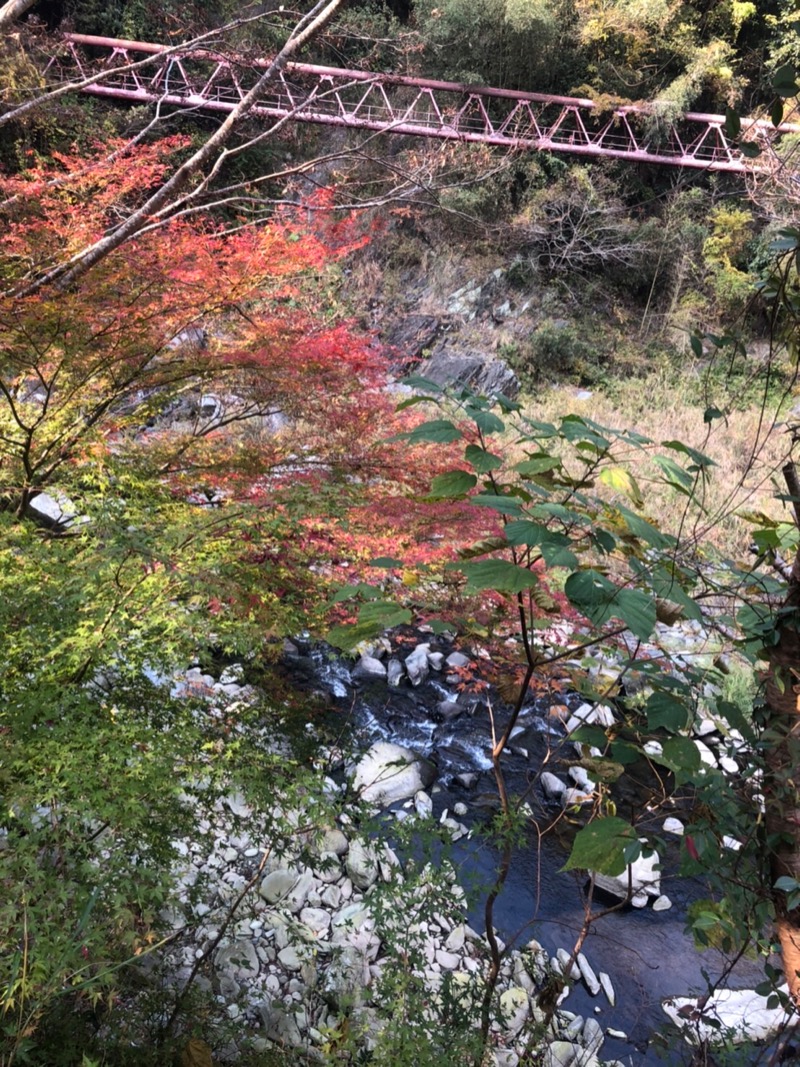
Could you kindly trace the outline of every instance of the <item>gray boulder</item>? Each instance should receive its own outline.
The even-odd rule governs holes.
[[[421,362],[415,372],[443,387],[450,386],[457,389],[468,388],[476,392],[491,396],[501,394],[513,400],[519,394],[520,384],[516,374],[503,360],[493,359],[483,353],[467,350],[442,348],[436,350],[429,359]]]
[[[44,492],[40,492],[30,498],[27,505],[27,514],[40,524],[54,530],[65,530],[77,522],[84,522],[88,521],[85,517],[79,518],[75,505],[66,494],[59,490],[54,490],[52,494]]]
[[[358,763],[353,778],[353,786],[366,802],[386,807],[398,801],[408,799],[431,785],[435,777],[435,770],[432,764],[412,751],[399,745],[383,741],[374,743]]]

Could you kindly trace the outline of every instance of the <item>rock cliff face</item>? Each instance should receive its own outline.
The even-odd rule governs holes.
[[[443,387],[450,386],[457,390],[466,388],[488,395],[502,394],[514,400],[520,392],[520,380],[507,362],[462,338],[461,328],[469,318],[456,312],[437,315],[412,312],[398,317],[384,329],[383,338],[390,351],[393,370],[399,376],[414,372]]]

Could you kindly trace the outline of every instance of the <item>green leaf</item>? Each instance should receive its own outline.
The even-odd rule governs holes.
[[[775,72],[772,79],[772,84],[773,88],[787,87],[795,82],[797,76],[795,66],[791,63],[786,63],[779,67]]]
[[[432,482],[429,497],[433,499],[442,499],[462,497],[478,483],[475,475],[462,470],[454,470],[436,476]]]
[[[422,403],[428,403],[432,402],[432,398],[424,395],[416,395],[407,398],[397,404],[395,410],[399,412]]]
[[[652,459],[664,474],[663,480],[674,489],[683,495],[692,497],[696,480],[673,459],[667,456],[655,455]]]
[[[789,876],[780,876],[775,882],[773,888],[786,893],[790,893],[794,892],[800,888],[800,882]]]
[[[724,412],[714,406],[711,406],[705,409],[703,419],[704,417],[704,423],[711,424],[716,419],[725,418]]]
[[[737,138],[741,131],[741,121],[738,112],[734,109],[727,107],[725,114],[725,123],[724,127],[726,136],[732,139]]]
[[[468,579],[468,590],[477,591],[488,589],[513,593],[520,592],[538,585],[539,580],[536,574],[526,568],[504,560],[493,559],[479,562],[447,565],[451,568],[460,570]]]
[[[618,618],[638,637],[647,640],[656,625],[656,607],[654,599],[642,591],[619,588],[595,570],[585,570],[571,574],[565,584],[565,593],[572,604],[595,624],[599,626],[613,618]]]
[[[662,754],[658,756],[654,755],[650,757],[654,762],[665,766],[672,770],[676,777],[676,783],[680,784],[689,780],[701,769],[702,765],[700,754],[693,740],[687,737],[677,736],[664,741]]]
[[[738,730],[749,743],[753,744],[757,741],[752,725],[745,716],[739,706],[729,701],[719,700],[717,703],[717,711],[733,729]]]
[[[383,601],[374,601],[362,606],[356,623],[334,627],[327,633],[327,640],[331,644],[342,649],[351,649],[361,641],[377,636],[386,629],[411,622],[412,615],[410,610],[391,602]]]
[[[623,505],[617,505],[616,510],[622,517],[631,534],[637,538],[656,548],[664,548],[673,543],[674,539],[667,537],[652,524]]]
[[[560,458],[546,454],[539,454],[532,457],[515,465],[513,469],[524,477],[527,476],[532,476],[560,468],[562,465]]]
[[[372,600],[377,599],[380,595],[380,590],[377,586],[362,582],[355,584],[348,584],[341,587],[337,590],[330,602],[332,604],[340,603],[357,596]]]
[[[390,557],[379,557],[369,561],[368,566],[393,569],[405,567],[405,561]]]
[[[505,424],[498,416],[491,412],[487,411],[478,411],[473,414],[473,418],[476,424],[483,433],[489,435],[496,433],[502,433],[505,429]]]
[[[595,424],[576,415],[568,415],[562,419],[560,427],[561,434],[572,443],[583,442],[592,444],[599,452],[604,453],[609,449],[610,443],[606,438],[594,430]]]
[[[758,158],[761,154],[761,150],[755,142],[746,141],[741,143],[739,147],[742,154],[745,158]]]
[[[641,759],[642,755],[641,751],[634,745],[627,741],[617,739],[613,741],[610,747],[611,754],[614,760],[619,763],[625,765],[631,765],[636,763]]]
[[[657,690],[650,695],[646,703],[647,722],[648,730],[655,731],[659,729],[664,729],[671,733],[676,734],[687,728],[690,720],[690,712],[683,702],[670,694]]]
[[[797,72],[793,64],[784,64],[774,73],[772,81],[772,86],[775,91],[780,97],[787,98],[800,94],[800,88],[797,83]]]
[[[534,547],[538,546],[551,535],[549,530],[545,525],[526,519],[522,519],[507,523],[504,532],[509,544],[516,546],[523,546]]]
[[[694,354],[698,358],[702,358],[704,354],[702,339],[699,335],[693,333],[690,337],[690,345]]]
[[[784,115],[784,104],[782,99],[778,98],[773,103],[770,113],[770,119],[772,123],[776,128],[780,126],[783,121]]]
[[[503,463],[502,459],[478,446],[473,444],[468,444],[465,450],[465,458],[479,474],[488,473],[501,467]]]
[[[608,744],[608,738],[604,729],[598,726],[589,724],[585,724],[578,727],[571,732],[569,736],[570,741],[594,747],[602,750]]]
[[[800,231],[793,227],[787,227],[780,230],[777,237],[770,241],[769,250],[774,253],[780,253],[796,249],[800,243]]]
[[[519,497],[507,495],[477,494],[470,499],[470,503],[475,506],[492,508],[501,514],[512,515],[521,515],[524,502]]]
[[[503,394],[497,394],[495,398],[497,404],[504,412],[508,413],[517,412],[522,410],[522,405],[516,401],[510,399]]]
[[[641,853],[641,846],[634,826],[615,816],[595,819],[577,833],[570,855],[563,869],[568,870],[578,868],[597,872],[613,877],[621,875],[627,867]]]
[[[700,468],[704,468],[716,465],[715,461],[706,455],[680,441],[674,440],[662,441],[662,446],[686,455]]]
[[[441,394],[443,390],[442,386],[435,382],[420,375],[413,374],[403,378],[400,384],[415,389],[424,390],[434,394]],[[428,398],[422,397],[423,400]]]
[[[409,432],[399,435],[397,439],[405,439],[412,444],[429,442],[434,443],[451,443],[462,439],[461,433],[451,420],[438,419],[422,423]]]
[[[592,545],[605,554],[610,554],[615,551],[617,544],[616,540],[610,532],[601,528],[596,528],[591,532]]]

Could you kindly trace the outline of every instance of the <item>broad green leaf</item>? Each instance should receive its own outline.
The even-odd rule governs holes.
[[[616,510],[622,517],[632,535],[656,548],[663,548],[674,542],[674,538],[669,538],[649,522],[623,505],[616,505]]]
[[[540,545],[540,550],[546,564],[549,568],[562,568],[569,569],[576,568],[579,563],[578,558],[569,546],[571,542],[566,537],[563,545],[556,540],[560,535],[554,534]]]
[[[774,101],[770,114],[770,119],[773,125],[777,128],[783,122],[784,116],[784,104],[782,99],[779,98]]]
[[[661,756],[652,756],[653,761],[668,767],[676,775],[676,783],[681,784],[689,780],[701,769],[702,761],[697,747],[691,738],[680,736],[670,738],[663,743],[663,750]]]
[[[797,73],[794,64],[790,63],[786,63],[781,66],[774,72],[772,80],[772,85],[776,90],[780,88],[787,88],[795,83]]]
[[[608,744],[608,738],[604,729],[598,726],[590,724],[585,724],[573,730],[569,736],[569,741],[588,745],[602,750]]]
[[[428,403],[432,402],[432,397],[421,395],[416,395],[407,398],[397,404],[395,410],[399,412],[422,403]]]
[[[711,424],[716,419],[725,418],[724,412],[714,406],[708,406],[704,412],[704,423]]]
[[[493,454],[474,444],[468,444],[465,450],[465,458],[478,473],[488,473],[499,468],[504,464],[500,457]]]
[[[443,390],[442,386],[435,382],[421,375],[411,374],[402,379],[401,384],[410,388],[422,390],[435,394],[441,394]]]
[[[429,497],[436,499],[441,499],[462,497],[478,483],[475,475],[462,470],[455,470],[436,476],[432,482]]]
[[[502,592],[517,593],[536,586],[539,580],[536,574],[526,568],[504,560],[493,559],[479,562],[456,564],[450,564],[449,568],[458,569],[467,577],[469,590],[476,591],[492,589]]]
[[[662,442],[662,446],[668,448],[686,455],[700,468],[704,468],[716,465],[715,461],[703,453],[693,448],[678,440],[667,440]]]
[[[595,424],[576,415],[568,415],[563,418],[560,425],[560,430],[565,439],[573,443],[583,442],[592,444],[599,452],[606,452],[610,447],[610,441],[599,433],[595,432]]]
[[[664,475],[664,481],[681,494],[687,496],[692,497],[695,481],[694,477],[688,473],[671,457],[659,455],[654,455],[653,460],[662,471]]]
[[[751,723],[746,717],[739,706],[731,702],[723,700],[718,700],[716,707],[717,711],[733,729],[738,730],[748,742],[752,744],[757,740]]]
[[[550,536],[550,531],[546,526],[528,519],[522,519],[507,523],[504,531],[509,544],[516,546],[522,546],[535,547],[539,545]]]
[[[370,566],[382,568],[392,568],[390,569],[400,568],[405,566],[405,561],[390,557],[379,557],[369,561],[368,565]]]
[[[563,869],[568,870],[577,868],[592,871],[614,877],[621,875],[629,863],[634,861],[641,852],[641,846],[634,826],[615,816],[611,816],[594,820],[577,833],[570,855]]]
[[[653,631],[656,621],[656,607],[654,599],[642,591],[617,587],[597,571],[587,570],[573,573],[565,582],[565,593],[572,604],[596,625],[600,626],[612,618],[618,618],[638,637],[647,640]]]
[[[704,353],[702,339],[702,337],[696,334],[692,334],[690,337],[690,345],[694,354],[698,358],[702,358]]]
[[[362,641],[377,636],[385,629],[403,624],[408,624],[413,620],[410,610],[389,602],[382,601],[365,604],[361,607],[357,623],[334,627],[327,634],[328,643],[342,649],[351,649]]]
[[[601,528],[595,528],[591,534],[592,543],[597,549],[606,554],[610,554],[615,551],[617,544],[616,540],[610,532]]]
[[[741,121],[738,112],[734,109],[727,107],[725,114],[725,123],[724,128],[727,137],[734,139],[738,137],[741,131]]]
[[[646,703],[647,723],[648,729],[652,731],[664,729],[671,733],[676,734],[688,727],[690,719],[690,712],[684,703],[670,694],[657,690],[650,695]]]
[[[406,439],[411,444],[428,442],[433,443],[451,443],[462,439],[461,433],[451,420],[437,419],[423,423],[407,433],[398,436],[402,439]]]
[[[531,476],[560,468],[562,465],[560,458],[546,454],[541,454],[532,457],[515,465],[513,469],[518,473],[524,476]]]
[[[495,398],[498,405],[504,412],[509,413],[521,411],[522,407],[521,404],[507,397],[503,394],[497,394]]]
[[[526,519],[509,522],[505,528],[505,534],[509,544],[516,546],[538,547],[548,566],[575,568],[578,564],[577,558],[571,549],[572,541],[564,534],[550,530],[542,524]]]
[[[642,757],[642,754],[638,747],[627,741],[617,739],[611,743],[610,750],[614,760],[624,765],[629,765],[637,763]]]
[[[626,468],[620,466],[604,468],[597,477],[599,481],[615,491],[625,494],[639,507],[643,506],[642,496],[637,482]]]
[[[380,589],[376,586],[368,583],[361,582],[354,584],[348,584],[339,588],[334,595],[330,603],[334,604],[339,603],[352,598],[358,596],[373,600],[379,597],[381,593]]]
[[[525,418],[523,423],[533,431],[531,435],[532,438],[549,438],[558,436],[558,432],[556,428],[553,424],[539,421],[534,419]]]
[[[583,526],[590,526],[591,524],[589,517],[565,506],[554,502],[544,502],[535,506],[535,508],[531,509],[531,513],[541,517],[547,518],[551,517],[556,518],[568,523]]]
[[[758,158],[761,154],[761,150],[756,143],[750,141],[746,141],[741,143],[739,147],[742,155],[748,158]],[[794,95],[790,93],[789,95]]]
[[[501,514],[512,515],[521,515],[524,502],[518,496],[504,495],[479,494],[474,496],[470,499],[470,503],[475,506],[492,508]]]
[[[496,415],[489,411],[480,411],[474,413],[472,416],[476,424],[483,433],[489,435],[497,433],[502,433],[505,429],[505,423]]]
[[[503,534],[499,535],[494,535],[459,549],[458,554],[459,558],[466,560],[508,547],[508,542]]]

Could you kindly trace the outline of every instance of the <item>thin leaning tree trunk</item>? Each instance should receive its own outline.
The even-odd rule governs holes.
[[[98,263],[144,228],[158,212],[162,211],[202,168],[208,164],[229,139],[235,127],[254,107],[269,85],[280,73],[295,54],[324,28],[342,4],[344,0],[319,0],[296,27],[280,52],[251,89],[204,144],[136,211],[122,224],[112,232],[22,289],[16,296],[28,296],[53,283],[61,289],[67,289],[82,277]]]
[[[0,31],[4,30],[13,22],[33,6],[36,0],[9,0],[0,7]]]
[[[764,676],[769,744],[767,756],[766,825],[770,855],[772,894],[776,915],[776,930],[781,948],[783,968],[790,993],[795,1005],[800,1008],[800,908],[788,909],[787,894],[773,887],[779,878],[788,877],[800,884],[800,547],[787,580],[787,592],[776,629],[778,640],[767,652],[768,668]],[[800,482],[793,462],[783,468],[784,477],[794,503],[795,521],[800,530]]]

